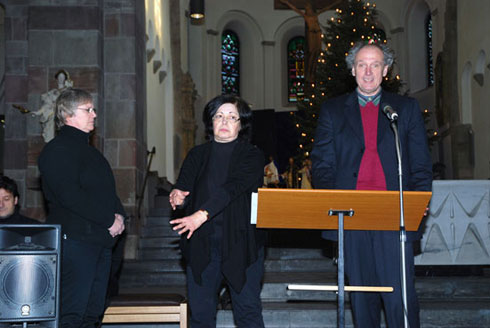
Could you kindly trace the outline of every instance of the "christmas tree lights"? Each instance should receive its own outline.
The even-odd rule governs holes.
[[[296,126],[299,132],[298,153],[295,159],[298,164],[310,155],[313,145],[313,138],[316,127],[320,106],[326,99],[338,96],[353,91],[356,87],[356,82],[346,64],[345,59],[351,47],[358,41],[365,40],[387,43],[385,34],[378,22],[374,3],[357,0],[349,1],[343,1],[335,11],[333,17],[326,21],[326,27],[322,37],[324,48],[318,59],[313,83],[305,93],[307,95],[303,101],[298,103],[298,110],[295,114]],[[391,69],[382,85],[384,89],[393,92],[398,92],[401,85],[400,76],[392,77]]]

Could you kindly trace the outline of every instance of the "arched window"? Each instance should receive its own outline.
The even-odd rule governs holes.
[[[427,62],[428,60],[427,66],[428,86],[433,86],[434,84],[434,71],[433,62],[432,41],[432,19],[430,14],[428,14],[426,20],[425,24],[426,36]]]
[[[288,43],[287,52],[288,78],[288,102],[293,103],[304,100],[304,86],[305,80],[304,76],[305,46],[305,38],[301,36],[292,38]]]
[[[222,94],[234,94],[239,95],[239,85],[240,75],[239,56],[240,48],[238,36],[234,32],[230,30],[225,30],[222,35],[221,51],[222,65],[221,73],[222,79]]]

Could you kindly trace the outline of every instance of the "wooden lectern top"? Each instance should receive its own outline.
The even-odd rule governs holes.
[[[344,230],[399,230],[400,214],[399,191],[332,190],[314,189],[310,190],[300,189],[290,189],[260,188],[258,192],[257,228],[323,229],[338,229],[338,217],[328,215],[328,210],[354,210],[354,217],[344,217]],[[404,214],[406,231],[417,231],[431,197],[431,192],[404,191]]]

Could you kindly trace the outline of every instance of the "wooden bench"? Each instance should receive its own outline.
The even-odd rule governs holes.
[[[187,328],[187,317],[188,319],[187,303],[185,297],[179,294],[128,294],[115,296],[111,300],[109,306],[105,311],[102,323],[106,324],[113,323],[160,323],[179,322],[181,328]]]

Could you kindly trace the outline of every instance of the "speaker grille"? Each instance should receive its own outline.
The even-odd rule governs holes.
[[[55,280],[57,256],[52,254],[46,255],[12,255],[0,255],[0,297],[0,314],[0,318],[33,317],[53,316],[56,312],[54,311],[56,290]],[[24,304],[30,306],[30,311],[28,315],[22,313],[21,308]]]
[[[50,275],[46,268],[44,261],[41,261],[32,256],[20,258],[7,269],[4,278],[3,285],[5,288],[5,297],[11,302],[18,304],[27,304],[39,302],[46,294],[50,288]]]

